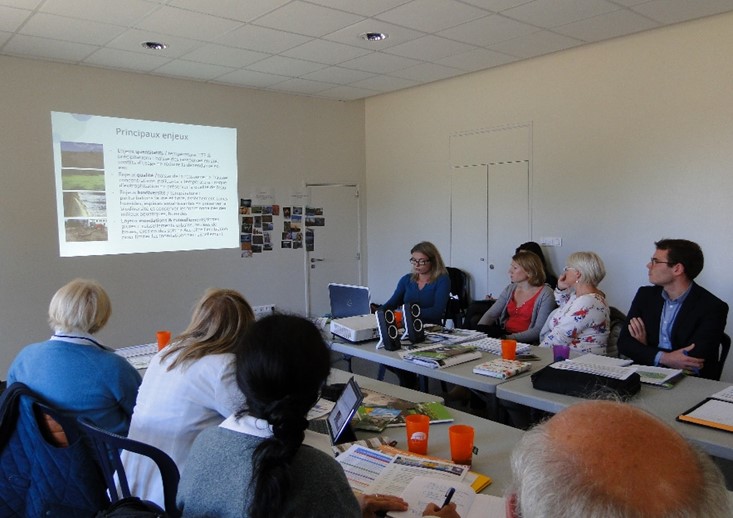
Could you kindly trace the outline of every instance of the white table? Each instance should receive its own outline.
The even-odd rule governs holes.
[[[454,418],[454,424],[465,424],[475,427],[475,444],[480,452],[474,456],[472,470],[488,476],[494,481],[482,492],[502,497],[511,479],[511,473],[509,459],[512,449],[524,433],[520,430],[450,408],[450,411]],[[353,375],[358,384],[362,387],[398,397],[409,401],[418,402],[432,401],[437,400],[434,396],[333,368],[329,383],[344,383]],[[451,423],[431,424],[429,437],[428,454],[450,460],[450,451],[448,429]],[[398,442],[397,448],[406,449],[405,428],[388,428],[384,433]],[[379,434],[357,431],[357,436],[361,438],[372,437]]]
[[[727,383],[693,377],[685,377],[671,389],[643,384],[639,393],[630,399],[628,403],[647,411],[669,424],[681,434],[713,456],[733,461],[733,433],[676,421],[676,417],[714,393],[730,385]],[[551,413],[555,413],[584,399],[533,389],[530,377],[511,379],[497,387],[496,395],[500,399],[524,405]]]

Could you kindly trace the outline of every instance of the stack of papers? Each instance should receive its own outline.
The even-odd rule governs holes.
[[[610,367],[616,372],[622,373],[626,371],[619,371],[614,368],[621,367],[628,367],[635,370],[640,376],[640,381],[644,383],[668,387],[670,387],[673,380],[682,375],[683,371],[679,369],[673,369],[661,367],[641,365],[632,365],[632,360],[599,355],[590,353],[573,358],[562,363],[566,363],[597,366],[599,368],[606,367]],[[568,366],[564,366],[569,370],[578,370]]]
[[[477,374],[503,379],[507,379],[521,373],[531,369],[531,363],[515,360],[506,360],[501,358],[497,358],[477,365],[473,368],[473,372]]]

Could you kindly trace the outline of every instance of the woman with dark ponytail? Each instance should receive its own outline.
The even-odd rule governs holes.
[[[185,516],[247,517],[332,516],[356,517],[371,516],[377,510],[405,510],[407,506],[400,498],[368,496],[358,500],[350,488],[340,465],[325,453],[302,444],[308,423],[305,416],[318,399],[320,390],[330,371],[330,352],[316,327],[306,319],[285,315],[274,315],[262,319],[251,326],[239,341],[235,354],[237,383],[245,397],[246,405],[218,427],[205,430],[196,440],[181,478],[178,493],[178,503]]]

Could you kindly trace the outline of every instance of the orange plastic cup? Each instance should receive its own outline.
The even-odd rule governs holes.
[[[504,339],[501,342],[502,354],[502,358],[508,360],[512,360],[516,359],[516,350],[517,344],[516,340]]]
[[[428,416],[420,414],[414,414],[405,416],[408,451],[419,454],[426,454],[427,450],[429,431],[430,419]]]
[[[451,457],[452,461],[457,464],[467,465],[471,465],[474,442],[474,438],[475,432],[473,427],[466,425],[453,425],[448,428],[449,434]]]
[[[402,328],[403,320],[403,315],[401,310],[394,310],[395,319],[395,323],[398,329]]]
[[[158,350],[162,350],[165,346],[169,344],[171,339],[171,331],[165,330],[160,330],[156,332]]]

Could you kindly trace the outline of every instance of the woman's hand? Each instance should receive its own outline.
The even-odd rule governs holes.
[[[558,279],[557,284],[557,288],[561,290],[565,290],[565,289],[569,288],[570,284],[568,283],[566,278],[567,276],[567,272],[564,272]]]
[[[461,518],[456,509],[456,504],[452,502],[442,508],[438,507],[435,503],[431,503],[427,505],[423,512],[423,516],[434,516],[444,518]]]
[[[357,496],[362,512],[363,518],[376,518],[378,512],[389,511],[406,511],[409,505],[402,498],[390,495],[383,495],[377,494],[375,495],[361,495]]]

